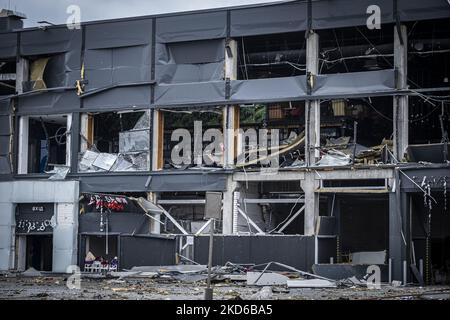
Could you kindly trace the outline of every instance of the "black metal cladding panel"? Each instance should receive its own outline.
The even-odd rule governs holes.
[[[323,75],[318,75],[314,89],[313,95],[321,96],[334,95],[369,94],[373,92],[391,91],[395,89],[395,74],[394,70],[387,69],[389,70],[372,71],[348,73]]]
[[[188,83],[179,84],[161,85],[155,86],[155,104],[159,106],[169,106],[190,104],[213,103],[223,103],[225,100],[225,81],[212,81],[210,82]]]
[[[0,136],[0,155],[4,156],[9,154],[9,147],[10,137],[5,135],[4,136]]]
[[[407,21],[422,20],[433,19],[446,18],[450,17],[450,3],[446,0],[429,0],[425,1],[421,0],[398,0],[398,13],[401,21]]]
[[[222,11],[218,12],[196,13],[156,18],[156,42],[165,43],[186,41],[206,39],[211,39],[224,38],[226,37],[227,15],[226,11]]]
[[[11,172],[11,168],[8,156],[0,156],[0,175],[3,174],[10,174]]]
[[[105,222],[108,217],[108,232],[113,233],[127,233],[136,234],[149,232],[149,218],[142,213],[122,212],[112,212],[110,213],[103,213],[103,222]],[[101,218],[101,212],[87,212],[79,216],[79,233],[97,233],[101,232],[100,226]]]
[[[312,29],[324,29],[339,28],[353,26],[366,26],[367,20],[373,12],[367,13],[368,6],[375,5],[380,6],[381,24],[393,22],[393,0],[360,0],[356,1],[352,0],[341,0],[337,1],[333,0],[326,0],[322,1],[312,1]]]
[[[15,58],[17,53],[17,34],[15,33],[6,33],[4,34],[0,34],[0,58]]]
[[[193,191],[222,191],[226,190],[226,174],[214,174],[206,173],[204,174],[183,174],[161,175],[153,175],[150,183],[149,190],[157,192]]]
[[[84,175],[80,177],[80,192],[86,193],[93,192],[102,192],[106,193],[117,192],[144,192],[148,189],[145,186],[149,176],[143,175],[146,173],[142,173],[142,175],[100,175]]]
[[[21,32],[20,54],[24,56],[39,55],[61,53],[71,51],[77,51],[79,58],[82,44],[82,34],[81,30],[71,30],[65,27],[58,27],[56,28],[49,28],[45,30],[30,30]]]
[[[307,92],[306,87],[306,76],[299,76],[295,77],[289,77],[265,79],[245,80],[235,80],[231,81],[231,101],[262,101],[272,99],[284,100],[290,98],[294,99],[299,97],[306,96]]]
[[[305,2],[300,3],[293,3],[269,6],[231,10],[231,37],[269,34],[291,32],[306,30],[307,28],[307,6]]]
[[[260,264],[274,261],[286,264],[304,271],[309,271],[314,261],[314,248],[315,244],[314,237],[302,236],[214,236],[213,264],[223,265],[227,262]],[[208,259],[208,252],[209,238],[206,236],[195,237],[194,248],[195,261],[201,264],[206,264]]]
[[[144,45],[151,44],[152,30],[152,18],[147,19],[105,23],[101,23],[89,25],[86,26],[86,41],[85,45],[86,49],[98,49],[113,48]]]
[[[0,136],[7,135],[9,136],[11,133],[11,129],[10,127],[11,123],[10,116],[8,115],[1,115],[0,113]]]
[[[83,108],[91,110],[104,110],[118,108],[128,108],[126,109],[135,108],[148,108],[150,105],[151,94],[150,93],[150,85],[139,85],[141,86],[119,87],[94,94],[84,98]]]
[[[131,236],[122,236],[120,238],[120,263],[121,269],[130,269],[135,266],[152,266],[171,265],[175,265],[176,244],[176,240],[172,238],[168,238],[166,239],[157,237]]]
[[[404,174],[400,173],[399,176],[401,180],[401,189],[407,191],[423,193],[423,192],[417,185],[421,185],[424,178],[426,184],[430,184],[431,190],[444,190],[444,182],[447,181],[447,188],[450,181],[450,166],[440,166],[433,168],[431,167],[427,167],[415,169],[401,170]],[[407,175],[408,177],[404,176]],[[410,181],[413,180],[414,182]]]
[[[77,110],[79,110],[80,104],[79,99],[74,89],[71,91],[47,92],[25,95],[18,98],[18,112],[21,114],[27,113],[32,114],[47,113],[45,112],[54,113],[62,113]]]
[[[124,84],[145,82],[149,82],[151,78],[151,45],[140,45],[138,46],[88,50],[85,53],[85,76],[88,81],[86,88],[86,93],[90,90],[111,86],[115,84]]]

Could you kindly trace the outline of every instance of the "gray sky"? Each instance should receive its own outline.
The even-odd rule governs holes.
[[[0,8],[8,8],[19,11],[27,15],[25,22],[25,27],[35,26],[37,21],[46,20],[56,24],[65,23],[69,15],[66,12],[68,6],[74,4],[78,5],[81,9],[81,17],[82,21],[87,21],[136,16],[185,11],[213,8],[271,2],[284,1],[286,0],[0,0]]]

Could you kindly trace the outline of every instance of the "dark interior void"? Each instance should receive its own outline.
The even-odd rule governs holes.
[[[288,77],[306,74],[306,40],[303,32],[299,33],[288,33],[269,35],[237,38],[238,46],[238,79],[241,80],[283,77]]]
[[[280,166],[289,166],[296,162],[304,159],[304,143],[297,144],[296,137],[300,137],[304,135],[305,121],[305,101],[297,101],[295,102],[285,102],[265,104],[240,105],[239,126],[243,131],[243,135],[249,129],[254,129],[258,135],[258,143],[259,149],[264,148],[265,144],[270,146],[271,131],[268,132],[268,142],[260,141],[259,130],[263,129],[272,130],[278,130],[279,139],[278,144],[280,150],[279,162]],[[250,143],[249,139],[246,135],[243,137],[242,146],[244,151],[247,152],[253,147]],[[246,162],[252,159],[246,153]],[[281,152],[285,147],[289,147],[287,152]],[[295,144],[294,148],[288,146]]]
[[[389,69],[393,69],[393,57],[394,27],[390,24],[381,25],[381,29],[376,29],[370,30],[366,27],[354,27],[324,30],[318,31],[320,44],[319,55],[320,62],[319,67],[319,74],[325,74],[370,71],[376,70]]]
[[[46,171],[51,170],[53,164],[66,165],[66,146],[67,116],[47,116],[49,117],[30,118],[29,123],[28,150],[28,173],[43,173]]]
[[[98,151],[108,153],[119,153],[119,133],[133,129],[137,122],[146,112],[131,112],[127,113],[111,112],[107,113],[102,113],[94,115],[94,143],[98,150]]]
[[[166,192],[160,194],[159,200],[169,200],[186,201],[185,203],[169,204],[161,204],[162,207],[169,212],[186,231],[191,233],[195,233],[206,223],[205,216],[205,205],[201,203],[189,203],[190,200],[205,200],[205,192]],[[165,216],[161,216],[160,218],[164,224],[161,226],[161,230],[165,233],[174,234],[180,233],[173,223]],[[221,227],[220,223],[216,222],[216,234]],[[210,229],[206,229],[206,231]]]
[[[215,167],[219,166],[223,161],[223,135],[221,140],[216,141],[214,137],[210,139],[204,133],[209,129],[214,129],[218,130],[223,134],[223,117],[222,108],[197,109],[178,109],[164,110],[164,132],[163,149],[164,169],[179,168],[186,168],[197,164],[197,151],[202,152],[202,164]],[[178,136],[176,132],[181,132],[180,129],[184,129],[189,132],[190,144],[190,148],[181,148],[180,146],[185,143],[189,145],[183,138]],[[208,159],[208,163],[205,159],[206,155],[203,150],[212,143],[219,145],[221,150],[216,149]],[[178,157],[183,158],[182,164],[176,163],[172,157],[172,152]],[[173,136],[175,141],[171,141]]]
[[[408,84],[410,88],[428,88],[449,87],[450,69],[450,19],[439,20],[419,21],[407,24],[408,32]]]
[[[419,260],[423,259],[424,277],[434,284],[439,284],[450,283],[450,198],[445,196],[444,191],[434,192],[431,195],[436,199],[437,203],[432,202],[431,211],[431,218],[429,215],[430,211],[429,206],[424,204],[424,198],[422,194],[411,194],[411,219],[412,239],[414,246],[414,251],[417,265],[419,265]]]
[[[86,236],[86,246],[85,250],[86,254],[90,252],[97,258],[103,258],[99,261],[105,260],[110,261],[116,257],[118,257],[118,236],[114,235],[108,237],[104,236],[88,235],[90,236]]]
[[[442,142],[446,132],[450,132],[450,100],[447,100],[450,94],[450,90],[444,92],[427,94],[427,97],[411,96],[409,98],[409,144],[419,144],[440,143]],[[425,101],[428,97],[429,100]]]
[[[348,262],[350,253],[366,251],[379,251],[388,250],[389,244],[389,200],[387,195],[374,195],[355,194],[353,195],[336,195],[334,199],[334,205],[332,199],[334,195],[330,195],[331,203],[328,207],[331,215],[331,209],[336,217],[337,228],[339,237],[339,246],[340,258],[338,255],[338,261],[344,262]]]
[[[263,199],[278,199],[293,200],[288,203],[280,203],[258,204],[259,210],[255,208],[254,212],[260,214],[263,224],[261,227],[263,231],[273,234],[293,234],[300,235],[304,233],[304,211],[298,214],[296,218],[288,225],[284,229],[283,227],[285,223],[301,209],[304,204],[304,195],[299,181],[285,181],[283,182],[261,182],[258,186],[258,193],[251,196],[251,198],[256,197]],[[248,204],[247,208],[251,208]]]
[[[381,145],[392,139],[393,129],[393,97],[369,97],[365,98],[326,100],[321,102],[320,108],[321,112],[321,147],[334,147],[343,143],[344,150],[350,145],[349,142],[353,145],[355,132],[354,130],[356,121],[356,141],[357,145],[356,152],[356,156],[361,151],[367,150],[368,148]],[[335,141],[334,139],[347,137],[348,141]],[[353,147],[349,150],[353,153]]]
[[[66,54],[65,54],[32,56],[28,57],[29,65],[29,81],[24,84],[24,91],[29,91],[50,88],[64,87],[66,78]]]
[[[0,63],[0,96],[5,95],[11,95],[15,94],[16,90],[16,60],[2,60]]]
[[[26,269],[31,268],[41,271],[52,271],[53,244],[53,239],[52,235],[30,235],[26,237]]]

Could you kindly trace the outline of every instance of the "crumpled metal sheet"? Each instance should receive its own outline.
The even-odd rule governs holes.
[[[351,163],[351,159],[350,156],[344,153],[337,150],[331,149],[333,150],[329,150],[324,156],[323,154],[322,158],[314,165],[319,166],[343,166],[347,165]]]
[[[48,180],[64,180],[69,172],[70,172],[70,167],[68,166],[63,165],[59,166],[60,165],[55,165],[53,170],[47,172],[45,173],[52,174],[49,178]]]

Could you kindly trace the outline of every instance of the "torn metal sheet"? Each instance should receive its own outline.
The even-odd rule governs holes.
[[[286,285],[289,279],[288,277],[278,273],[272,272],[265,272],[265,273],[261,275],[261,272],[253,272],[249,271],[248,273],[247,271],[247,285],[267,286],[268,285]]]
[[[287,287],[290,288],[335,288],[337,287],[336,283],[325,280],[319,279],[309,279],[305,280],[288,280],[287,283]]]

